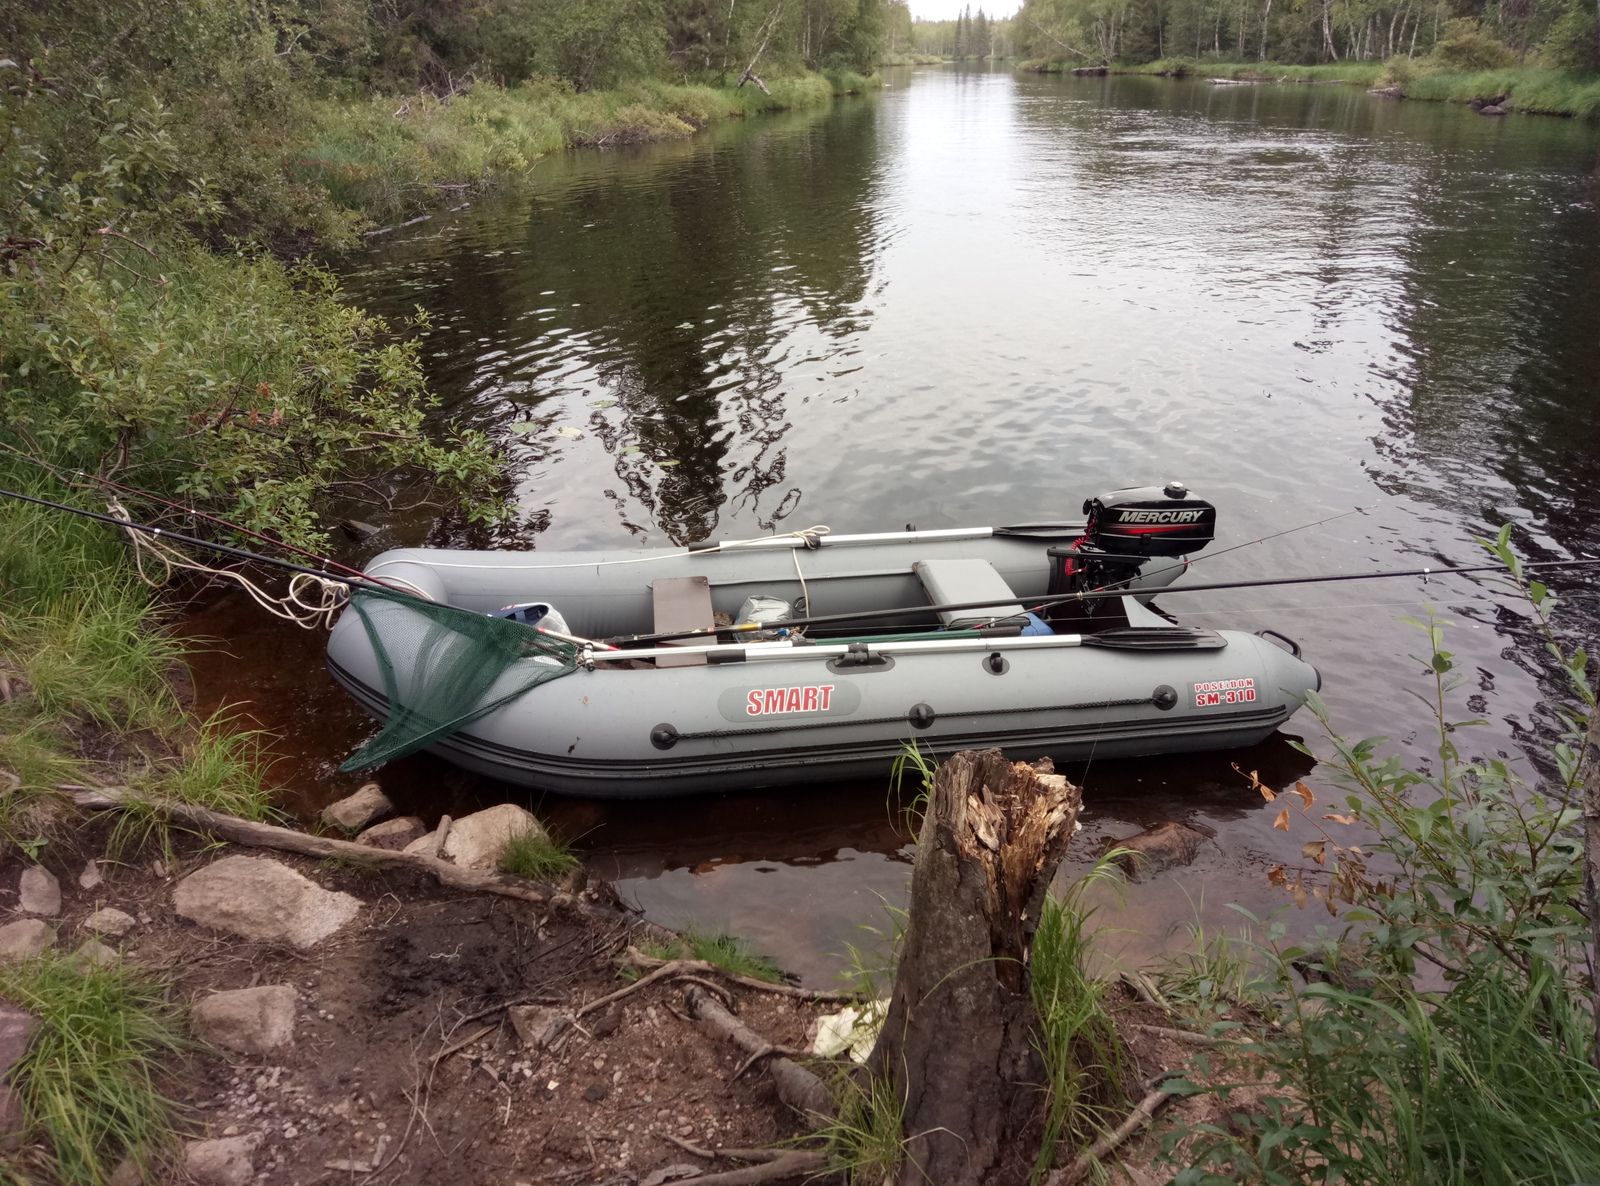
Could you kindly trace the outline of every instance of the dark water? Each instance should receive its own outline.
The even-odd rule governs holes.
[[[1483,118],[1462,107],[1381,101],[1344,86],[1223,87],[1147,78],[1069,79],[935,68],[894,73],[882,96],[712,130],[687,143],[572,155],[540,165],[532,192],[430,222],[354,264],[349,287],[366,304],[399,316],[419,304],[433,315],[427,367],[452,416],[511,440],[523,524],[499,542],[547,549],[734,538],[826,522],[837,531],[992,523],[1072,514],[1089,493],[1177,477],[1220,506],[1220,549],[1360,506],[1362,513],[1206,561],[1193,582],[1478,560],[1472,538],[1511,522],[1518,545],[1537,558],[1600,554],[1593,489],[1600,478],[1600,247],[1594,126],[1544,117]],[[901,892],[909,856],[885,787],[873,784],[623,807],[548,800],[540,807],[659,921],[729,925],[815,978]],[[1488,587],[1457,577],[1171,596],[1167,608],[1201,624],[1286,631],[1304,644],[1343,731],[1387,734],[1415,761],[1428,754],[1417,631],[1396,621],[1432,605],[1455,623],[1448,644],[1472,673],[1470,711],[1492,719],[1467,745],[1510,753],[1539,724],[1540,667],[1515,649],[1526,639],[1525,613]],[[1106,917],[1133,954],[1230,900],[1271,908],[1261,871],[1300,849],[1232,765],[1284,786],[1310,763],[1277,739],[1251,753],[1101,764],[1087,771],[1086,840],[1171,818],[1204,822],[1218,832],[1192,871],[1132,890]],[[328,773],[364,727],[317,670],[319,639],[287,640],[224,606],[213,627],[240,657],[201,674],[213,697],[259,698],[257,716],[288,733],[286,777],[308,804],[344,785]],[[417,758],[384,773],[405,798],[433,812],[515,793]],[[408,516],[389,520],[377,546],[470,539],[458,526]],[[1563,628],[1585,641],[1600,614],[1581,582],[1556,581],[1571,594]],[[284,665],[276,689],[260,690],[252,656]]]

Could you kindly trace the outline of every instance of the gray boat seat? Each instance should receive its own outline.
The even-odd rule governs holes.
[[[654,617],[654,632],[659,633],[712,629],[715,623],[708,576],[693,576],[681,578],[662,578],[651,581]],[[657,668],[706,665],[704,653],[679,657],[661,657],[656,659]],[[666,643],[662,645],[704,645],[712,639],[700,639]]]
[[[980,625],[989,625],[1004,619],[1023,618],[1024,607],[1014,601],[1015,593],[989,561],[981,559],[945,559],[914,562],[913,568],[924,588],[931,604],[972,603],[992,600],[993,604],[978,609],[941,612],[939,616],[946,628],[970,628]]]

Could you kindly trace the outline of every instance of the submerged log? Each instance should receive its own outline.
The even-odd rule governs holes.
[[[909,917],[887,1017],[868,1065],[892,1079],[904,1104],[905,1162],[898,1180],[906,1186],[936,1182],[943,1186],[969,1186],[1025,1180],[1033,1150],[1026,1135],[1041,1115],[1043,1068],[1034,1043],[1029,964],[1033,934],[1052,879],[1076,828],[1082,791],[1054,772],[1049,758],[1032,765],[1007,762],[999,750],[955,753],[937,772],[919,840],[911,887]]]

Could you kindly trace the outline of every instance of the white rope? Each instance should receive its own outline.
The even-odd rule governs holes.
[[[132,545],[136,570],[145,583],[157,588],[169,580],[174,570],[195,571],[210,577],[234,582],[261,607],[274,615],[306,629],[331,628],[335,614],[349,599],[348,584],[309,573],[296,573],[290,578],[285,596],[273,596],[236,571],[212,567],[195,561],[159,539],[159,528],[153,535],[128,527],[124,530]],[[132,523],[128,512],[115,498],[107,502],[109,514],[126,523]],[[153,579],[145,570],[146,553],[161,563],[163,572],[160,580]]]
[[[432,568],[453,568],[483,570],[552,570],[582,568],[596,568],[619,565],[657,562],[695,554],[691,549],[684,548],[659,555],[651,555],[624,559],[602,560],[556,564],[518,563],[458,563],[400,557],[384,561],[365,570],[369,576],[379,570],[395,564],[416,563]],[[718,550],[727,550],[745,546],[765,544],[775,539],[797,538],[808,550],[820,546],[822,536],[830,534],[831,528],[826,525],[814,525],[797,531],[734,541],[725,541],[718,545]]]

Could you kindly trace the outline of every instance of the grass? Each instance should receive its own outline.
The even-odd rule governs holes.
[[[904,1155],[904,1102],[888,1076],[856,1072],[841,1066],[827,1082],[837,1108],[832,1123],[814,1133],[825,1141],[832,1172],[843,1175],[849,1186],[883,1186],[894,1181]]]
[[[1524,112],[1559,115],[1593,120],[1600,119],[1600,76],[1530,67],[1515,67],[1506,69],[1478,72],[1440,72],[1424,74],[1405,83],[1402,88],[1409,99],[1462,102],[1510,95],[1509,106]]]
[[[384,95],[356,102],[323,101],[309,107],[312,146],[290,163],[295,180],[323,185],[339,205],[383,222],[434,206],[445,196],[510,181],[526,173],[542,157],[572,145],[611,145],[686,137],[714,121],[827,103],[835,94],[856,93],[882,84],[878,77],[837,71],[767,80],[770,96],[753,86],[734,88],[644,81],[613,90],[575,94],[561,86],[537,81],[508,88],[484,81],[445,101],[424,93],[404,99]]]
[[[155,1086],[159,1059],[184,1049],[174,1010],[164,999],[166,986],[144,979],[120,964],[81,973],[71,970],[61,956],[48,955],[20,964],[0,965],[0,996],[37,1016],[43,1023],[28,1053],[12,1072],[30,1127],[49,1138],[48,1174],[51,1181],[99,1186],[122,1157],[132,1158],[148,1179],[174,1147],[173,1107]]]
[[[647,942],[640,947],[643,953],[655,959],[694,959],[715,965],[735,974],[775,983],[782,980],[782,971],[771,958],[751,951],[747,940],[730,935],[723,930],[705,931],[691,925],[683,931],[675,941],[667,943]]]
[[[552,881],[570,874],[581,867],[581,862],[570,850],[567,845],[544,830],[531,828],[511,837],[500,857],[500,868],[506,873],[538,881]]]
[[[1037,1026],[1036,1043],[1045,1065],[1047,1102],[1041,1146],[1029,1181],[1038,1184],[1056,1162],[1058,1147],[1064,1138],[1083,1146],[1114,1125],[1128,1105],[1122,1087],[1126,1059],[1111,1018],[1102,1001],[1106,985],[1086,972],[1090,933],[1087,928],[1095,911],[1083,909],[1087,888],[1098,881],[1115,879],[1115,867],[1103,857],[1090,872],[1075,881],[1064,899],[1047,898],[1033,940],[1031,963],[1031,991]]]
[[[1201,921],[1188,924],[1190,940],[1186,947],[1170,954],[1155,971],[1154,978],[1162,996],[1187,1021],[1207,1021],[1250,999],[1260,991],[1248,937],[1231,935],[1225,928],[1209,929]]]

